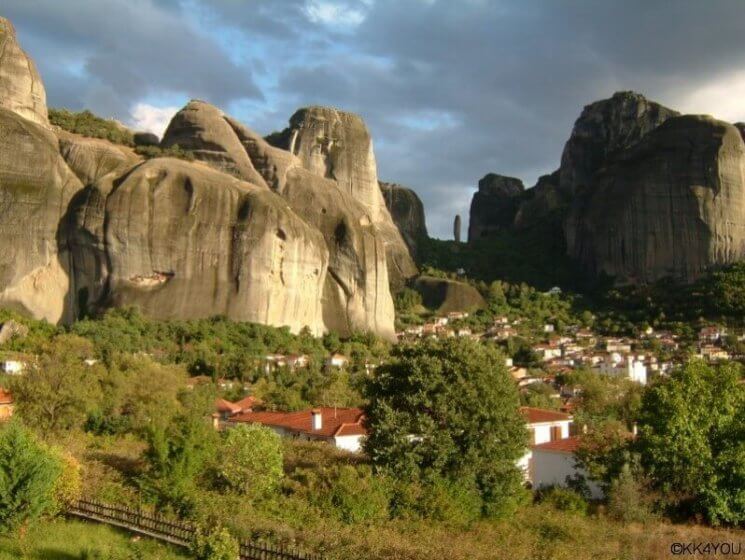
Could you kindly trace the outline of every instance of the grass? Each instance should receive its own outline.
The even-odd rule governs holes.
[[[191,558],[185,551],[167,546],[150,539],[133,537],[133,535],[104,525],[79,521],[69,521],[60,519],[41,523],[30,530],[26,537],[24,548],[21,547],[16,539],[8,537],[0,537],[0,560],[16,560],[20,558],[35,560],[137,560],[143,559],[176,560]]]

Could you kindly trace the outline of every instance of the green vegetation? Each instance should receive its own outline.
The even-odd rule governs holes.
[[[0,560],[17,560],[21,558],[32,560],[124,560],[156,559],[161,560],[184,560],[191,557],[185,551],[161,544],[153,540],[144,538],[135,540],[130,533],[120,531],[104,525],[74,521],[53,520],[30,527],[27,537],[23,543],[13,538],[0,536]]]
[[[395,497],[405,509],[425,505],[423,515],[470,519],[481,516],[496,517],[512,513],[523,498],[521,474],[515,465],[526,447],[527,436],[523,420],[518,411],[518,396],[516,388],[505,367],[503,356],[491,348],[466,339],[451,339],[444,342],[426,342],[411,346],[398,346],[393,352],[391,362],[381,367],[366,387],[369,436],[365,445],[374,467],[398,480],[413,481],[414,487],[404,488],[404,495]]]
[[[277,489],[283,476],[283,455],[280,437],[268,428],[253,424],[237,426],[226,434],[222,446],[221,453],[217,460],[218,476],[231,490],[248,495],[259,496],[269,495]]]
[[[133,133],[113,119],[104,119],[95,115],[89,111],[75,112],[64,109],[58,109],[50,108],[49,113],[49,120],[51,124],[57,126],[66,131],[88,137],[105,139],[117,144],[129,146],[134,146]]]
[[[192,151],[183,149],[177,144],[167,148],[163,148],[159,146],[137,146],[134,151],[139,155],[147,159],[167,157],[181,159],[187,161],[194,161],[195,157]]]
[[[62,465],[55,454],[37,440],[35,436],[18,422],[13,421],[0,428],[0,532],[6,533],[18,530],[26,531],[28,524],[56,507],[55,489],[62,474]]]

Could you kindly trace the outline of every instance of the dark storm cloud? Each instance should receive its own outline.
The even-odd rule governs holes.
[[[466,213],[478,178],[491,171],[522,177],[528,185],[557,167],[563,145],[583,105],[622,89],[633,89],[672,107],[684,106],[690,94],[705,85],[720,83],[740,71],[745,78],[745,3],[740,0],[623,0],[513,0],[144,0],[54,1],[6,0],[1,11],[16,23],[25,45],[40,65],[50,98],[125,113],[133,103],[153,95],[175,93],[205,98],[232,111],[264,133],[282,127],[297,106],[321,103],[361,113],[373,132],[381,178],[412,186],[424,200],[431,232],[449,237],[454,213]],[[713,103],[704,110],[715,115],[723,108]]]
[[[19,31],[24,48],[34,57],[41,70],[51,104],[79,107],[85,106],[124,118],[134,102],[153,95],[177,94],[208,99],[222,105],[243,97],[260,97],[261,93],[252,79],[249,69],[233,63],[208,30],[200,29],[188,22],[178,3],[160,5],[146,0],[121,1],[74,0],[5,0],[1,13],[14,22]]]

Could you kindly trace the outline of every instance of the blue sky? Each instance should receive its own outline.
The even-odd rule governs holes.
[[[623,0],[513,0],[30,0],[4,0],[0,13],[15,24],[23,47],[35,58],[45,83],[50,106],[90,110],[140,128],[161,131],[173,112],[194,97],[212,102],[262,134],[283,128],[296,108],[313,104],[330,105],[362,114],[373,134],[380,178],[413,187],[424,201],[430,234],[451,237],[453,215],[462,213],[466,230],[469,201],[480,177],[491,171],[519,177],[530,187],[540,175],[555,170],[572,124],[585,104],[629,88],[683,112],[707,113],[731,122],[745,120],[745,2],[738,0]]]

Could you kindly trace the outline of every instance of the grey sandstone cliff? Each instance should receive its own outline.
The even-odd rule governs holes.
[[[471,202],[468,241],[472,242],[489,236],[499,231],[511,228],[520,205],[522,195],[525,189],[521,180],[493,173],[489,173],[478,182],[478,191],[474,194]]]
[[[21,48],[17,40],[15,29],[7,19],[0,17],[0,107],[13,112],[33,122],[48,127],[48,120],[45,89],[34,63]]]
[[[577,120],[562,153],[559,184],[563,191],[571,194],[591,183],[595,174],[612,155],[635,144],[643,137],[671,117],[680,114],[648,99],[634,91],[616,92],[611,98],[599,101],[586,106]]]
[[[398,228],[412,255],[417,256],[417,245],[428,238],[424,210],[422,201],[413,190],[394,183],[380,182],[380,187],[386,205],[394,223]]]
[[[310,168],[295,154],[270,144],[247,127],[207,104],[192,101],[176,116],[163,138],[163,146],[178,144],[193,151],[196,158],[218,169],[225,170],[280,195],[300,218],[323,235],[329,255],[322,300],[323,320],[326,328],[346,334],[355,331],[372,331],[389,338],[394,336],[393,323],[394,312],[389,286],[389,273],[404,278],[411,276],[416,269],[398,231],[392,223],[386,209],[378,213],[379,224],[374,223],[370,208],[357,199],[370,171],[367,167],[359,169],[350,164],[340,180]],[[347,137],[346,150],[356,154],[353,134]],[[352,161],[353,157],[334,154],[340,161]],[[204,130],[219,131],[205,139]],[[401,267],[407,267],[406,275],[400,274]],[[365,146],[365,153],[372,148]]]
[[[568,251],[590,274],[607,274],[620,282],[647,282],[666,277],[692,281],[709,266],[733,262],[745,256],[745,142],[735,126],[708,117],[688,115],[669,119],[631,148],[621,152],[611,159],[576,199],[566,225]]]

